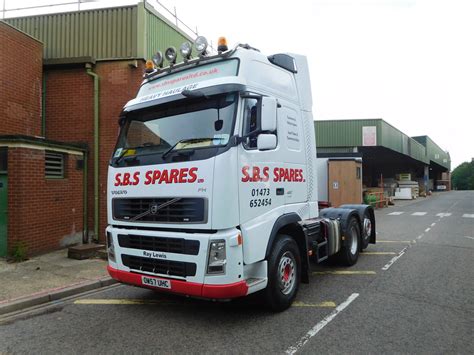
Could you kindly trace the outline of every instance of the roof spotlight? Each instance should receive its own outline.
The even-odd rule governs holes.
[[[199,55],[204,55],[208,45],[208,42],[206,38],[202,36],[198,36],[195,41],[194,46]]]
[[[152,57],[152,60],[156,67],[158,67],[158,68],[162,67],[163,59],[163,53],[162,55],[161,51],[157,51]]]
[[[180,47],[180,52],[183,58],[186,60],[190,59],[192,50],[192,44],[187,41],[183,43],[182,43]]]
[[[166,59],[171,63],[169,64],[175,64],[177,55],[177,52],[175,47],[170,47],[166,49],[165,54]]]

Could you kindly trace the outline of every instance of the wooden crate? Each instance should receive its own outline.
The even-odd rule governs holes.
[[[343,160],[339,159],[335,160],[328,160],[328,198],[332,206],[336,207],[345,204],[358,204],[362,203],[362,162],[359,160]]]

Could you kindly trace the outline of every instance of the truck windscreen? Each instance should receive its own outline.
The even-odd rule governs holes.
[[[122,127],[111,165],[120,166],[157,164],[166,162],[166,159],[174,159],[174,155],[186,156],[188,160],[203,159],[217,154],[218,150],[228,144],[233,129],[238,97],[236,93],[229,93],[205,97],[189,98],[127,113],[122,122]]]

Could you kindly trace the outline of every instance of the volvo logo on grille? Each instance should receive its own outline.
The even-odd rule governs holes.
[[[158,212],[160,210],[182,199],[180,198],[175,198],[170,200],[169,199],[166,203],[159,204],[155,202],[150,203],[149,208],[145,211],[139,214],[132,218],[130,218],[130,221],[135,221],[140,219],[150,214],[155,216]]]
[[[150,204],[150,208],[149,209],[150,213],[154,215],[158,212],[159,208],[158,204],[154,202],[155,203]]]

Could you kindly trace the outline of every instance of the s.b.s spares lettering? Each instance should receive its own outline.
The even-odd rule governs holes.
[[[136,186],[143,182],[144,185],[167,184],[177,184],[203,182],[203,180],[198,178],[198,167],[192,167],[190,168],[151,170],[147,171],[141,176],[140,172],[134,172],[116,173],[114,181],[114,186]]]
[[[270,168],[266,166],[264,167],[260,167],[256,166],[252,167],[248,166],[242,166],[242,175],[241,182],[267,182],[271,178],[273,182],[304,182],[305,180],[303,173],[303,169],[297,168],[289,168],[275,167],[271,172],[273,177],[270,177]]]

